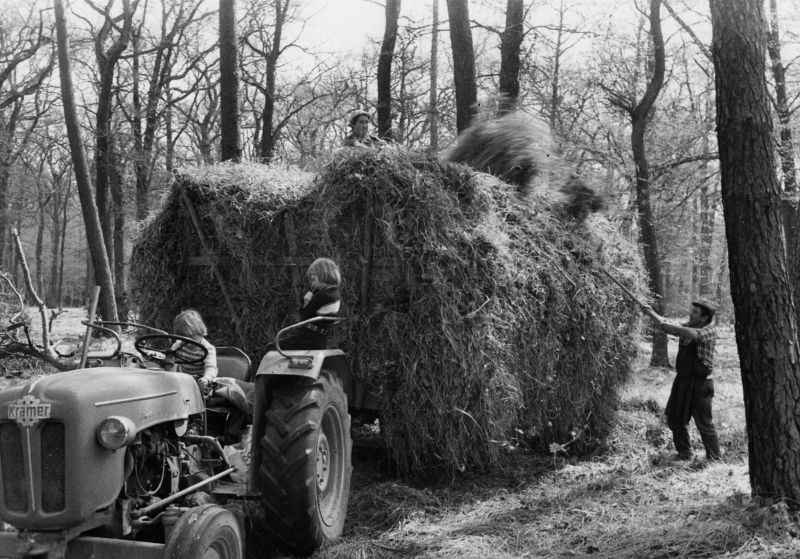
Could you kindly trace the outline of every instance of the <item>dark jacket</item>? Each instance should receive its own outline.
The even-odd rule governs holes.
[[[281,348],[286,350],[295,349],[317,350],[316,349],[327,349],[328,334],[333,325],[323,322],[299,327],[289,332],[287,336],[280,341]],[[299,316],[301,322],[317,316],[338,316],[341,301],[338,287],[332,286],[322,289],[313,291],[311,299],[300,308]]]

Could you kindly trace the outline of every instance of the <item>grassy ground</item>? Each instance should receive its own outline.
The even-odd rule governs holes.
[[[404,482],[382,472],[378,458],[362,451],[356,453],[353,485],[345,536],[336,544],[315,554],[315,559],[420,558],[545,558],[570,557],[639,558],[701,558],[714,557],[763,558],[800,556],[800,524],[780,505],[761,507],[749,498],[744,414],[735,343],[731,329],[722,329],[717,352],[715,418],[725,452],[725,462],[701,470],[669,459],[672,450],[669,432],[661,417],[674,372],[647,367],[650,351],[645,343],[633,377],[622,393],[622,406],[606,454],[579,461],[568,456],[536,457],[521,453],[510,455],[504,467],[491,475],[471,474],[435,483]],[[0,388],[41,373],[8,360],[0,360]],[[59,328],[79,332],[80,311],[65,316]],[[696,452],[702,455],[702,445],[692,426]]]
[[[750,500],[742,396],[733,331],[723,328],[717,357],[715,417],[725,450],[725,462],[699,470],[669,459],[672,450],[669,432],[661,417],[674,373],[648,367],[649,351],[645,345],[630,384],[626,388],[609,451],[603,456],[581,461],[567,457],[543,458],[521,455],[510,457],[504,469],[491,476],[474,475],[427,485],[404,482],[379,474],[373,461],[356,459],[351,502],[345,536],[338,543],[315,554],[317,559],[418,557],[503,558],[606,557],[610,558],[797,557],[800,553],[800,528],[781,505],[761,507]],[[692,427],[696,452],[703,454],[699,437]]]

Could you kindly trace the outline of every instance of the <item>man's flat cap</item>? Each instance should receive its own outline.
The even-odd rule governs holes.
[[[711,302],[703,299],[703,300],[692,301],[692,305],[700,308],[704,310],[713,317],[716,314],[717,310],[716,306]]]

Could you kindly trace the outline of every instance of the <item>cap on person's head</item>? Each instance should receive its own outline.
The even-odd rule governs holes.
[[[371,121],[371,116],[369,112],[362,110],[358,110],[350,116],[349,125],[352,128],[356,123],[358,119],[362,116],[366,116]]]
[[[699,300],[697,301],[693,301],[692,305],[699,308],[705,312],[705,314],[709,316],[709,320],[713,320],[717,310],[715,305],[711,302],[707,300]]]

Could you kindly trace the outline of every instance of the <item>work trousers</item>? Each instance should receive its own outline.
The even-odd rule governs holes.
[[[714,394],[714,385],[712,379],[699,379],[688,377],[679,376],[675,379],[666,409],[666,413],[668,425],[672,432],[675,449],[681,457],[689,457],[693,454],[688,429],[689,421],[693,418],[705,448],[707,459],[712,460],[719,460],[721,456],[718,437],[712,418],[712,402]]]

